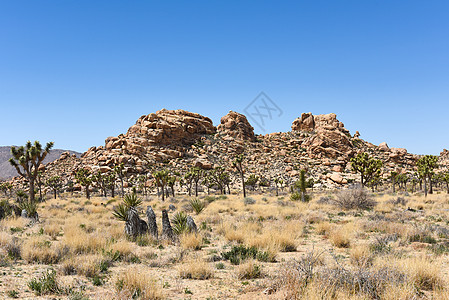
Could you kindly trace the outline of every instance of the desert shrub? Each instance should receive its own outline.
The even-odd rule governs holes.
[[[358,210],[369,210],[373,208],[376,204],[371,195],[364,188],[360,187],[354,187],[356,188],[347,189],[343,190],[338,193],[336,199],[332,201],[336,206],[342,209],[347,210],[355,209]]]
[[[223,258],[230,261],[231,263],[235,265],[239,265],[242,261],[244,261],[248,259],[257,259],[260,261],[270,261],[270,257],[271,257],[268,252],[263,251],[259,251],[256,247],[246,247],[242,245],[238,245],[240,246],[234,246],[230,251],[222,253]]]
[[[404,206],[407,205],[408,201],[408,200],[402,197],[397,197],[396,199],[392,199],[388,200],[388,203],[390,203],[394,205],[400,205]]]
[[[202,244],[203,239],[202,239],[201,235],[200,235],[196,233],[185,233],[180,236],[180,244],[183,249],[201,250]]]
[[[317,204],[331,204],[334,199],[332,198],[334,197],[328,196],[322,196],[317,200]]]
[[[38,279],[34,278],[28,283],[28,287],[38,296],[49,294],[61,294],[62,290],[57,281],[56,275],[56,271],[52,270],[48,270],[39,278]]]
[[[115,287],[119,299],[132,299],[153,300],[164,299],[164,296],[160,288],[156,283],[156,281],[149,273],[145,268],[141,267],[132,267],[125,270],[119,274],[116,280]]]
[[[295,201],[297,201],[301,199],[301,194],[298,192],[293,192],[292,194],[291,192],[290,199],[290,200]]]
[[[250,197],[245,197],[244,200],[244,204],[247,205],[252,205],[256,203],[256,200]]]
[[[280,275],[277,283],[275,286],[277,289],[284,288],[286,293],[286,299],[341,299],[385,299],[384,295],[388,292],[391,286],[404,286],[407,280],[407,276],[393,268],[385,268],[374,269],[366,268],[346,269],[339,264],[335,267],[330,267],[323,264],[319,253],[311,251],[299,261],[295,261],[286,266]]]
[[[350,238],[348,230],[343,227],[340,227],[330,231],[329,235],[329,239],[331,243],[335,246],[339,248],[348,248],[350,245]]]
[[[434,238],[430,228],[426,228],[425,227],[421,228],[416,228],[407,234],[407,238],[409,242],[419,242],[431,244],[436,244],[437,240]]]
[[[209,265],[204,261],[202,260],[197,259],[184,263],[179,266],[179,274],[181,278],[186,279],[192,279],[203,280],[211,278],[213,276],[213,272]]]
[[[205,207],[204,201],[203,203],[200,199],[196,198],[193,198],[195,199],[190,200],[190,205],[192,209],[197,215],[202,212]]]
[[[36,201],[24,200],[26,201],[19,202],[18,207],[19,205],[20,210],[26,210],[28,217],[33,218],[35,218],[37,215],[37,203]]]
[[[236,272],[238,279],[242,280],[243,279],[253,279],[260,278],[262,275],[261,269],[262,269],[260,265],[256,263],[255,262],[254,260],[250,260],[245,263],[241,265],[238,266]]]
[[[47,240],[41,236],[32,236],[24,241],[21,250],[22,258],[29,262],[36,262],[40,263],[49,264],[58,263],[60,256],[57,250],[54,246],[52,248],[51,242]]]
[[[181,211],[176,213],[175,213],[173,217],[172,218],[171,223],[173,231],[175,234],[180,235],[188,231],[189,229],[187,225],[187,214]]]

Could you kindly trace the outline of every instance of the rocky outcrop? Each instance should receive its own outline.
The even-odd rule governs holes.
[[[307,148],[309,154],[313,157],[319,157],[341,158],[345,159],[353,154],[353,146],[351,143],[351,138],[348,130],[345,128],[343,123],[337,120],[336,115],[332,113],[330,114],[313,116],[311,113],[303,113],[300,118],[293,121],[292,126],[292,131],[302,131],[313,133],[301,144]]]
[[[151,206],[147,206],[147,210],[146,213],[148,221],[148,232],[153,238],[157,240],[158,238],[158,229],[156,220],[156,216]]]
[[[145,221],[141,220],[136,209],[134,208],[130,208],[128,212],[128,219],[125,224],[125,234],[133,238],[135,238],[139,235],[146,233],[148,229],[147,225]]]
[[[250,124],[247,119],[245,115],[232,111],[229,112],[229,113],[221,118],[221,124],[217,128],[218,132],[223,134],[237,139],[251,141],[255,141],[254,128]]]
[[[171,226],[167,211],[164,209],[162,212],[162,239],[173,241],[176,239]]]
[[[198,230],[196,225],[192,217],[188,215],[186,223],[188,228],[189,232],[194,232],[195,234]]]

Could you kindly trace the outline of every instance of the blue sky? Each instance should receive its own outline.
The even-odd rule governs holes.
[[[209,116],[217,126],[221,117],[230,110],[241,111],[263,90],[283,111],[282,116],[267,121],[264,132],[256,126],[256,134],[290,130],[291,122],[303,112],[318,114],[334,112],[352,133],[359,129],[362,138],[376,144],[386,141],[391,147],[405,147],[412,153],[437,154],[444,148],[449,148],[448,118],[449,94],[449,1],[443,1],[220,1],[0,1],[0,145],[23,144],[28,140],[55,141],[55,147],[83,151],[89,147],[103,145],[106,137],[124,133],[141,116],[163,108],[188,110]]]

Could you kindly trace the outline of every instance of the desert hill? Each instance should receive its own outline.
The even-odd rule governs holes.
[[[255,174],[269,182],[277,178],[282,178],[287,185],[299,178],[299,170],[303,167],[314,180],[316,188],[330,188],[347,184],[359,179],[358,176],[351,172],[350,159],[360,152],[367,152],[372,156],[382,160],[384,164],[384,178],[393,170],[402,172],[413,173],[418,155],[408,153],[405,148],[389,148],[387,144],[374,145],[360,138],[357,131],[353,136],[337,118],[336,114],[315,115],[304,113],[292,122],[291,131],[255,136],[253,128],[244,115],[231,111],[226,116],[222,117],[219,125],[215,127],[210,119],[199,114],[180,110],[162,110],[141,117],[128,130],[126,134],[106,138],[104,146],[92,147],[79,157],[63,153],[60,158],[46,165],[48,176],[59,174],[67,180],[73,180],[74,173],[80,168],[87,168],[94,172],[110,172],[115,165],[123,163],[131,180],[140,174],[150,174],[147,185],[151,185],[151,171],[165,168],[182,173],[194,166],[207,170],[220,165],[232,171],[232,162],[237,154],[244,153],[246,174]],[[234,182],[238,184],[239,180],[236,175]]]

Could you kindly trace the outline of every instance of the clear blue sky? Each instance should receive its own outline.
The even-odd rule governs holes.
[[[216,124],[230,109],[241,112],[263,90],[283,111],[283,115],[267,122],[265,132],[256,127],[257,134],[290,130],[291,122],[303,112],[318,114],[334,112],[352,133],[359,129],[362,138],[376,144],[386,141],[391,147],[405,147],[412,153],[437,154],[444,148],[449,148],[448,112],[449,104],[449,1],[359,1],[159,1],[45,1],[11,1],[0,1],[0,145],[23,145],[27,140],[54,141],[55,147],[83,151],[89,147],[103,145],[106,137],[124,133],[140,116],[162,109],[183,109],[209,116]]]

